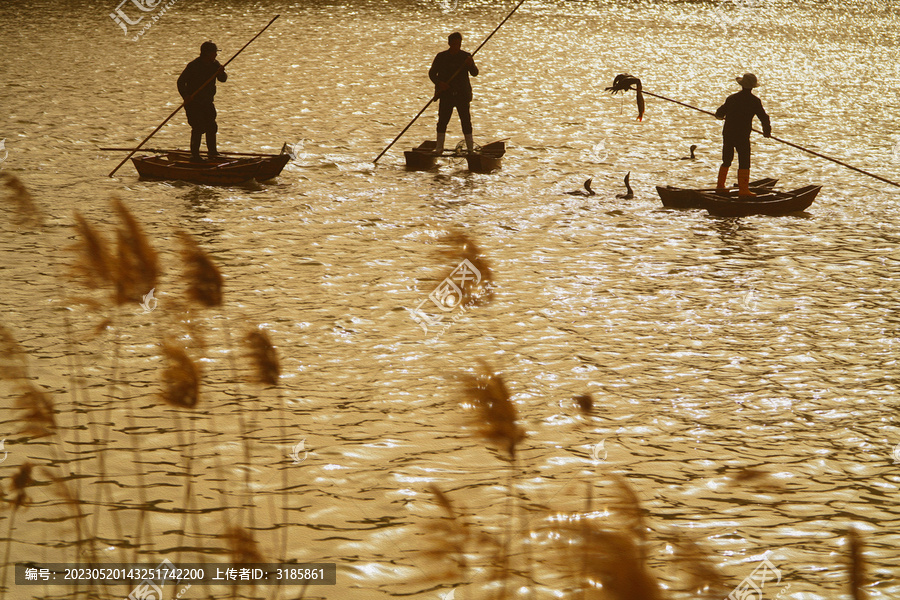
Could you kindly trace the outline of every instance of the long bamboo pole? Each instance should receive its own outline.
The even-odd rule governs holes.
[[[142,141],[138,144],[136,148],[133,150],[110,172],[109,177],[112,177],[123,164],[128,161],[131,157],[136,152],[172,118],[173,118],[182,107],[189,102],[204,88],[217,77],[219,71],[211,77],[187,99],[182,102],[173,112]],[[269,27],[280,15],[275,15],[269,23],[237,52],[219,69],[222,70],[239,55]]]
[[[407,125],[390,143],[372,162],[377,163],[380,158],[388,151],[438,97],[436,94],[428,102]],[[491,38],[510,17],[515,13],[525,0],[520,0],[516,6],[512,10],[472,53],[473,57]],[[465,67],[465,63],[457,69],[453,74],[448,81],[452,81],[461,71]]]
[[[814,151],[791,142],[774,136],[770,136],[771,139],[816,156],[830,161],[855,171],[892,185],[900,187],[900,183],[895,182],[880,176],[851,165],[829,156]],[[715,113],[657,94],[648,91],[643,89],[643,93],[684,106],[715,117]],[[762,134],[764,133],[753,126],[752,131]]]

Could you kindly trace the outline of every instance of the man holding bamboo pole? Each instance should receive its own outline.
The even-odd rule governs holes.
[[[454,107],[457,111],[465,139],[467,151],[471,154],[474,145],[473,132],[469,107],[472,99],[472,89],[468,75],[477,76],[479,71],[474,62],[472,55],[465,51],[461,50],[462,36],[458,31],[448,35],[449,49],[437,54],[429,71],[429,77],[435,85],[435,97],[440,99],[435,154],[442,153],[447,129]]]
[[[724,119],[722,163],[719,170],[716,189],[722,192],[726,190],[727,175],[736,150],[738,154],[739,163],[738,174],[739,196],[755,196],[749,189],[750,153],[750,138],[753,117],[757,116],[762,125],[764,137],[771,137],[771,122],[759,98],[753,95],[752,89],[758,86],[757,77],[751,73],[746,73],[742,76],[735,79],[742,87],[741,91],[729,96],[723,105],[717,109],[715,115],[717,119]]]
[[[200,56],[189,63],[185,68],[177,81],[178,90],[185,102],[185,110],[191,129],[190,149],[193,162],[204,162],[200,154],[200,146],[204,133],[206,137],[206,142],[209,158],[214,158],[218,156],[216,141],[217,126],[216,119],[217,114],[214,104],[214,97],[216,93],[216,80],[224,82],[228,79],[224,68],[216,59],[218,49],[212,41],[206,41],[201,45]]]

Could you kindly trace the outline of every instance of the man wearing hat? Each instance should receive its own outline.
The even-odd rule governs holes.
[[[429,71],[429,77],[435,85],[435,97],[439,97],[439,117],[437,127],[437,142],[435,153],[440,154],[443,150],[446,132],[454,107],[458,113],[468,153],[473,151],[474,142],[470,111],[470,106],[473,96],[469,75],[477,76],[479,72],[470,53],[461,50],[462,36],[458,31],[448,35],[448,49],[437,54]]]
[[[758,86],[757,77],[751,73],[747,73],[735,80],[742,86],[742,90],[729,96],[723,105],[717,109],[715,115],[717,119],[724,119],[722,163],[718,172],[717,190],[725,190],[728,171],[732,163],[735,150],[737,151],[739,163],[738,172],[739,196],[755,196],[749,189],[750,153],[750,137],[753,117],[757,116],[762,125],[764,137],[771,137],[771,124],[759,98],[752,93],[752,89]]]
[[[212,41],[206,41],[201,45],[200,56],[189,63],[177,80],[178,91],[185,101],[185,110],[188,122],[192,128],[190,147],[192,160],[196,162],[204,162],[199,153],[202,136],[206,133],[206,142],[209,158],[218,156],[216,145],[216,110],[214,106],[214,97],[216,93],[216,80],[224,82],[228,79],[224,68],[216,59],[218,49]]]

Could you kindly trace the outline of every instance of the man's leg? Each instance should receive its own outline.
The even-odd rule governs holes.
[[[750,191],[749,186],[750,168],[751,164],[750,155],[750,141],[748,136],[746,140],[742,140],[734,145],[738,153],[739,166],[738,173],[739,196],[755,196],[756,194]]]
[[[470,106],[468,102],[462,102],[457,105],[457,112],[459,116],[462,130],[464,135],[467,151],[468,153],[472,153],[474,145],[473,133],[473,129],[471,121]]]
[[[734,147],[732,141],[723,136],[723,140],[722,163],[719,169],[716,188],[718,192],[727,190],[727,176],[734,157]]]
[[[439,105],[439,117],[437,127],[437,141],[435,150],[435,154],[441,154],[443,151],[445,141],[446,131],[448,125],[453,111],[453,101],[441,98]]]

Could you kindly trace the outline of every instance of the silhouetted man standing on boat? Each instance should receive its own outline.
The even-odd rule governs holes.
[[[202,136],[206,134],[206,142],[209,158],[218,157],[216,145],[217,126],[214,99],[216,92],[216,80],[224,82],[228,79],[224,68],[216,59],[218,49],[212,41],[206,41],[201,45],[200,56],[189,63],[185,68],[177,81],[178,90],[185,102],[185,110],[188,122],[192,128],[190,147],[193,162],[204,162],[199,153]],[[188,101],[197,90],[201,90],[192,99]],[[204,86],[203,85],[215,75],[214,79]]]
[[[470,53],[461,50],[462,36],[458,31],[448,35],[449,49],[437,54],[429,71],[429,77],[435,85],[435,97],[439,97],[439,117],[437,127],[437,145],[434,153],[442,153],[447,129],[454,108],[456,108],[460,121],[468,153],[472,153],[474,142],[470,111],[470,103],[472,99],[472,90],[468,75],[477,76],[479,72]]]
[[[737,151],[739,163],[738,174],[739,196],[755,196],[749,189],[749,176],[751,161],[750,138],[753,117],[757,116],[761,123],[765,137],[771,137],[771,126],[769,117],[764,110],[760,99],[752,94],[752,89],[758,86],[757,77],[751,73],[747,73],[735,80],[742,86],[742,90],[729,96],[723,105],[717,109],[715,115],[717,119],[724,119],[722,163],[718,174],[717,189],[722,190],[726,189],[727,174],[732,163],[735,150]]]

